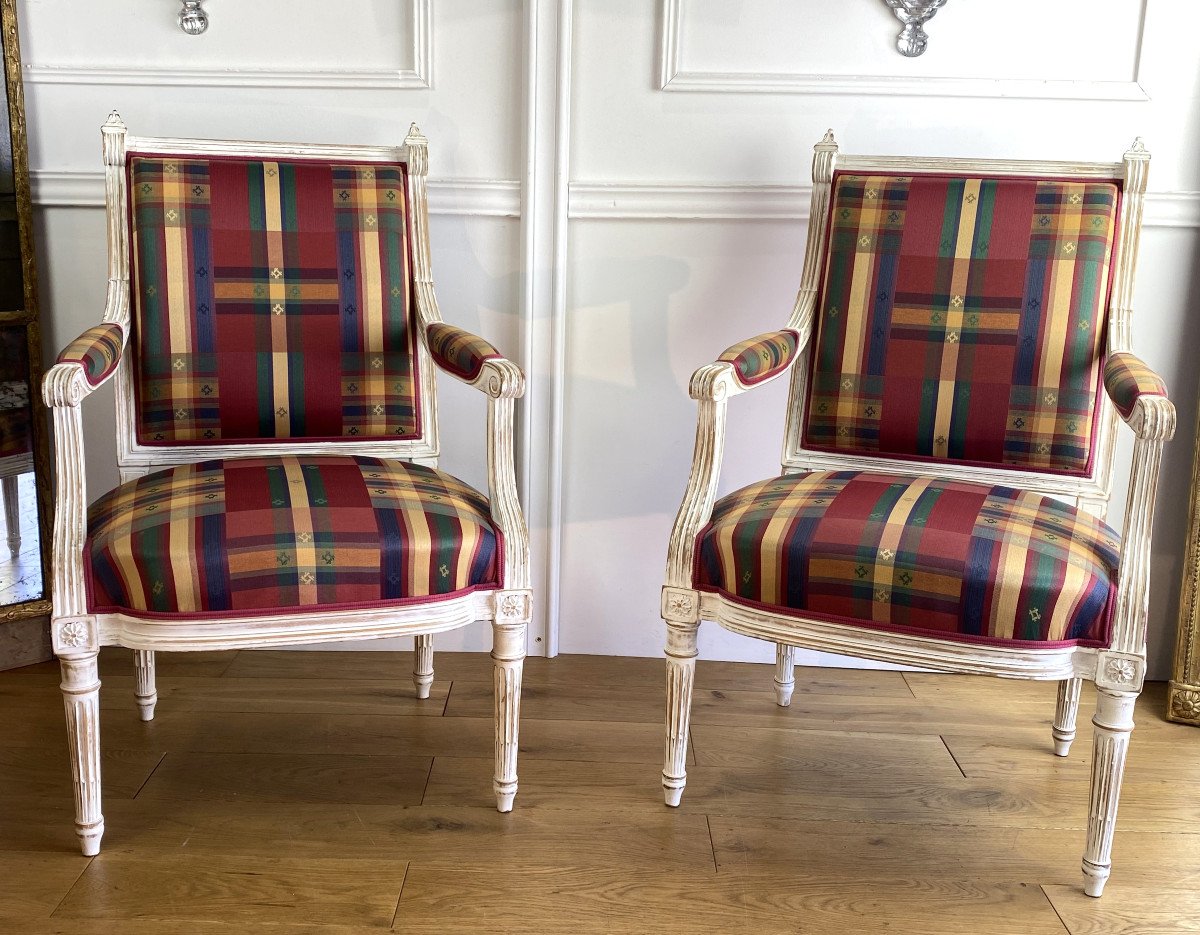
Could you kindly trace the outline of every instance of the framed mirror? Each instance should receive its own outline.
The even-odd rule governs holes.
[[[36,660],[47,641],[42,622],[34,619],[48,614],[49,533],[52,507],[46,416],[41,400],[42,353],[37,295],[22,74],[15,0],[0,0],[0,30],[2,34],[4,91],[8,126],[0,135],[0,500],[0,668]]]

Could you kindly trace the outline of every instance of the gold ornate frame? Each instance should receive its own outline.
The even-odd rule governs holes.
[[[22,81],[22,69],[15,0],[0,0],[0,31],[2,38],[17,215],[23,272],[24,305],[22,309],[0,310],[0,326],[25,326],[27,337],[32,437],[37,497],[43,588],[42,598],[0,607],[0,623],[49,614],[52,606],[49,598],[51,529],[53,511],[46,411],[38,389],[41,384],[43,368],[35,256],[33,246],[32,204],[29,180],[27,133]]]
[[[1169,683],[1166,715],[1169,720],[1200,727],[1200,435],[1198,435],[1193,461],[1188,531],[1184,557],[1181,589],[1180,593],[1178,634],[1172,679]]]

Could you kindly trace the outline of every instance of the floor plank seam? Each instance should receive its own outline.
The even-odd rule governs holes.
[[[433,770],[437,757],[430,757],[430,763],[422,793],[421,799],[419,803],[421,806],[425,805],[425,797],[427,794]]]
[[[53,910],[48,914],[47,919],[52,919],[71,894],[91,865],[96,858],[94,857],[87,857],[83,866],[78,874],[56,904]]]
[[[159,758],[150,772],[139,786],[137,790],[131,798],[131,800],[136,800],[146,786],[158,770],[164,761],[169,751],[164,751]]]
[[[715,849],[715,842],[711,826],[711,820],[709,814],[704,814],[713,861],[714,873],[720,875],[719,865]]]
[[[902,672],[900,673],[903,684],[909,692],[911,697],[915,700],[919,700],[911,684],[908,679],[908,673]]]
[[[407,878],[408,873],[411,866],[411,860],[405,863],[405,870],[402,878],[400,890],[397,896],[395,907],[393,912],[393,916],[388,928],[389,931],[395,931],[395,926]]]
[[[944,735],[938,734],[939,738],[964,779],[969,779],[962,767],[946,740]]]
[[[1039,885],[1039,890],[1049,905],[1051,909],[1055,914],[1063,928],[1065,935],[1073,935],[1072,931],[1067,923],[1062,917],[1054,903],[1047,892],[1044,885]]]
[[[223,678],[230,669],[239,658],[242,651],[240,650],[234,650],[229,662],[225,665],[215,677],[216,678]]]
[[[451,680],[449,684],[443,706],[443,709],[440,716],[443,717],[447,716],[450,698],[457,680]]]

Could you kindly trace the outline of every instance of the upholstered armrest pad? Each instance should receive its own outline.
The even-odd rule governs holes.
[[[438,365],[447,371],[467,381],[476,380],[486,360],[502,358],[502,354],[491,344],[484,339],[465,330],[443,322],[435,322],[427,327],[428,347]]]
[[[1104,385],[1108,395],[1123,418],[1129,418],[1138,399],[1142,396],[1167,396],[1167,390],[1164,382],[1153,370],[1134,354],[1126,352],[1116,352],[1106,359],[1104,369]]]
[[[113,322],[105,322],[90,328],[68,345],[58,356],[56,363],[78,363],[82,365],[85,378],[90,386],[95,387],[106,379],[115,369],[119,362],[124,340],[124,334],[121,326]]]
[[[800,350],[800,335],[796,330],[787,329],[762,334],[728,347],[717,360],[733,364],[740,382],[745,385],[751,385],[773,377],[788,367]]]

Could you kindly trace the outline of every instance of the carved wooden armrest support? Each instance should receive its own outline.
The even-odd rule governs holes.
[[[68,345],[57,357],[56,365],[66,367],[80,375],[87,385],[87,392],[97,388],[114,374],[120,361],[125,338],[125,329],[117,322],[105,321],[88,329]],[[47,398],[47,405],[56,405]]]
[[[719,355],[718,361],[732,363],[739,386],[746,388],[764,382],[785,372],[797,358],[803,345],[799,331],[790,328],[758,335],[731,346]]]
[[[426,328],[426,337],[431,356],[441,369],[494,398],[517,398],[523,395],[525,386],[524,374],[516,364],[506,358],[488,341],[464,329],[439,321],[433,321]]]
[[[1120,415],[1140,437],[1145,437],[1143,432],[1160,433],[1169,426],[1169,434],[1152,436],[1169,439],[1174,430],[1174,408],[1167,399],[1167,390],[1163,379],[1139,358],[1130,352],[1115,352],[1106,359],[1103,373],[1105,390]]]

